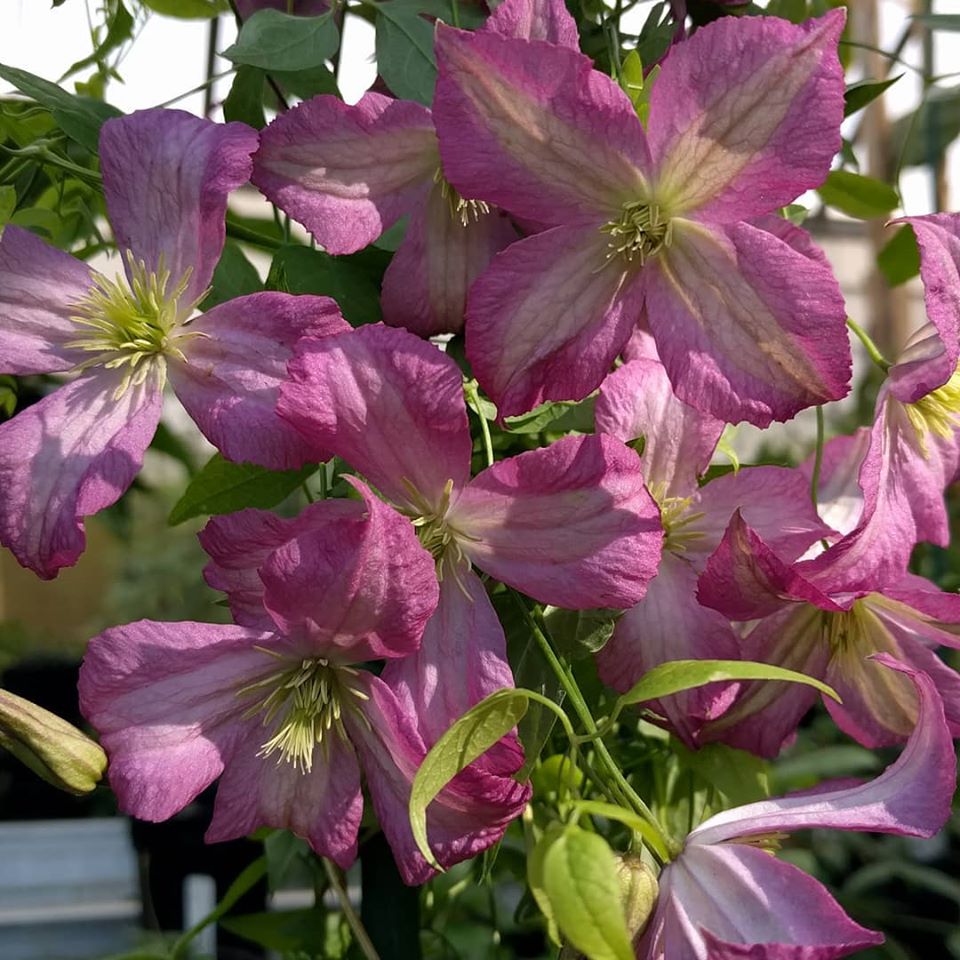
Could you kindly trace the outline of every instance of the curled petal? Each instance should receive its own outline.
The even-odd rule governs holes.
[[[481,29],[508,37],[544,41],[579,51],[579,39],[576,23],[562,0],[504,0],[498,4]]]

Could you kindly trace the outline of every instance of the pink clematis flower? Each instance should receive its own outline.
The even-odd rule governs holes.
[[[178,111],[151,110],[108,121],[101,130],[100,155],[108,211],[126,271],[126,279],[108,280],[77,259],[12,225],[0,237],[0,371],[16,374],[76,372],[80,375],[0,427],[0,539],[22,563],[46,579],[75,562],[85,547],[82,519],[115,502],[133,481],[159,420],[166,379],[205,435],[230,459],[251,461],[273,468],[291,468],[306,463],[307,449],[296,433],[274,416],[277,389],[293,344],[302,335],[322,336],[348,328],[332,299],[257,293],[219,305],[187,324],[198,302],[204,297],[224,242],[227,193],[247,180],[258,135],[243,124],[218,125]]]
[[[929,678],[886,656],[879,656],[880,669],[899,672],[915,686],[918,703],[917,723],[900,757],[877,778],[868,783],[767,800],[728,810],[708,819],[688,835],[681,853],[661,873],[659,903],[637,950],[638,960],[832,960],[882,942],[882,935],[855,924],[820,883],[796,867],[772,856],[783,834],[810,828],[861,830],[929,838],[947,821],[956,780],[956,759],[938,695]]]
[[[419,715],[437,718],[433,724],[437,737],[458,716],[492,690],[512,683],[502,629],[486,592],[471,565],[543,602],[574,609],[633,606],[642,596],[660,561],[662,535],[657,506],[645,490],[638,457],[615,438],[577,436],[498,462],[471,479],[471,440],[460,372],[453,360],[432,345],[404,331],[367,325],[339,337],[302,341],[290,366],[291,382],[283,386],[277,411],[311,443],[333,451],[361,473],[397,510],[412,521],[425,548],[434,556],[441,585],[440,607],[428,625],[419,655],[391,663],[383,675],[396,689],[403,689]]]
[[[580,399],[598,387],[640,319],[645,317],[675,390],[684,401],[725,421],[747,420],[761,426],[847,393],[851,360],[842,297],[827,263],[782,239],[762,218],[824,179],[840,142],[843,80],[835,49],[845,16],[835,11],[800,27],[775,18],[720,19],[670,51],[653,88],[648,129],[645,133],[628,98],[610,78],[591,69],[590,60],[571,49],[440,27],[436,39],[439,69],[434,115],[445,174],[462,196],[496,204],[515,216],[551,227],[500,252],[470,290],[466,321],[467,354],[478,380],[506,417],[548,400]]]
[[[361,771],[405,882],[420,883],[433,873],[417,850],[408,824],[407,807],[412,780],[427,750],[417,719],[386,681],[363,668],[366,661],[405,658],[416,653],[423,628],[439,599],[431,556],[419,546],[411,526],[358,483],[364,503],[322,500],[295,521],[275,520],[274,534],[285,526],[286,537],[272,550],[264,541],[265,520],[252,512],[225,519],[218,533],[220,552],[239,565],[244,531],[259,547],[259,608],[253,627],[142,621],[108,630],[91,641],[80,674],[81,705],[110,756],[109,779],[123,811],[145,820],[165,820],[177,812],[221,776],[208,842],[245,836],[261,825],[288,829],[307,840],[315,851],[346,868],[355,858],[362,810]],[[529,786],[471,766],[429,808],[431,842],[441,864],[449,865],[471,856],[495,842],[529,799]]]
[[[277,117],[262,134],[261,146],[256,155],[253,181],[271,201],[307,227],[324,248],[334,254],[350,253],[367,246],[404,215],[411,215],[405,236],[383,278],[382,304],[385,323],[404,327],[422,336],[462,331],[467,290],[497,252],[517,239],[517,232],[505,216],[482,201],[465,201],[443,176],[431,111],[418,103],[393,99],[378,93],[368,93],[354,106],[346,106],[338,97],[318,96]],[[488,19],[482,30],[503,35],[534,38],[578,48],[577,28],[561,0],[505,0]]]
[[[654,357],[630,360],[604,381],[596,405],[596,431],[630,442],[643,437],[642,461],[646,485],[660,507],[665,536],[663,558],[644,598],[618,620],[613,636],[596,657],[601,679],[622,693],[630,688],[651,668],[670,659],[738,659],[741,641],[726,617],[696,601],[697,578],[720,541],[731,516],[738,509],[785,556],[796,560],[814,541],[833,532],[820,521],[808,495],[808,481],[799,471],[776,467],[756,467],[721,476],[699,488],[698,477],[708,466],[724,425],[676,398],[663,367]],[[701,725],[725,711],[736,689],[733,685],[712,685],[649,704],[689,746],[695,745]]]

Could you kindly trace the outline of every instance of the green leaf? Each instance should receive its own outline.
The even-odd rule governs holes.
[[[554,914],[552,904],[546,893],[544,863],[546,853],[562,834],[565,827],[561,823],[553,822],[547,828],[540,840],[534,847],[527,860],[527,879],[529,888],[547,923],[548,936],[559,947],[562,943],[561,938]]]
[[[104,39],[90,55],[74,63],[60,78],[60,82],[91,65],[96,64],[102,64],[108,54],[119,47],[133,36],[134,19],[121,0],[117,0],[116,6],[110,19]]]
[[[918,274],[920,269],[920,254],[913,229],[907,224],[897,230],[877,255],[877,265],[891,287],[900,285]]]
[[[243,24],[236,42],[221,55],[235,63],[261,68],[270,71],[277,67],[288,72],[305,70],[322,65],[339,47],[339,33],[330,13],[317,17],[305,17],[286,14],[268,7],[258,11]]]
[[[16,379],[10,375],[0,375],[0,411],[8,418],[12,416],[16,408],[18,396],[17,383]]]
[[[960,85],[947,88],[933,88],[917,110],[895,121],[891,130],[891,141],[894,154],[901,156],[903,166],[921,166],[938,161],[952,142],[960,135]]]
[[[429,106],[432,101],[437,72],[433,48],[434,26],[419,15],[416,8],[395,0],[377,5],[376,32],[376,55],[378,71],[393,94],[402,99],[411,99]]]
[[[744,751],[719,743],[712,743],[693,751],[675,742],[673,748],[683,766],[690,770],[702,780],[709,784],[725,798],[727,807],[741,806],[770,796],[767,763],[762,759]]]
[[[335,75],[324,63],[316,66],[305,70],[297,71],[272,70],[271,75],[284,89],[303,99],[322,94],[340,96]]]
[[[530,700],[523,690],[503,689],[494,692],[464,714],[440,737],[425,757],[413,781],[408,810],[412,832],[420,852],[430,864],[439,869],[430,849],[427,834],[427,806],[456,775],[511,731],[525,714]]]
[[[16,208],[17,202],[17,196],[16,189],[12,186],[8,185],[4,185],[0,187],[0,227],[8,223]]]
[[[100,126],[108,119],[121,115],[121,111],[110,105],[99,101],[72,95],[57,85],[26,71],[0,64],[0,76],[22,93],[30,97],[50,110],[54,119],[68,136],[92,152],[97,152]]]
[[[611,609],[570,610],[548,606],[545,611],[545,620],[559,653],[569,660],[576,660],[596,653],[604,647],[614,632],[617,620],[622,615],[622,611]]]
[[[900,79],[904,74],[900,74],[896,76],[883,81],[864,81],[848,86],[845,92],[845,105],[844,116],[847,117],[862,109],[878,97],[888,88]]]
[[[224,0],[142,0],[144,5],[155,12],[164,15],[181,19],[209,19],[229,10],[228,3]]]
[[[266,509],[278,505],[316,471],[316,465],[309,465],[297,471],[273,471],[248,463],[234,463],[226,460],[217,452],[191,481],[183,495],[173,508],[168,520],[171,527],[197,516],[226,514],[250,507]]]
[[[263,106],[263,90],[265,75],[259,68],[243,65],[238,68],[229,92],[223,104],[224,120],[229,121],[239,121],[261,130],[266,124]]]
[[[844,170],[835,170],[830,173],[824,183],[817,191],[824,203],[839,210],[853,218],[868,219],[884,216],[897,207],[899,200],[896,190],[889,185],[879,180]]]
[[[591,960],[635,960],[621,902],[621,887],[617,871],[615,856],[605,840],[597,834],[572,825],[550,841],[543,857],[543,891],[549,902],[558,927],[568,941]]]
[[[933,30],[956,31],[960,31],[960,14],[920,14],[913,17]]]
[[[227,241],[213,275],[209,292],[202,304],[202,309],[206,310],[235,298],[261,291],[263,286],[257,270],[235,243]]]
[[[642,98],[644,89],[644,78],[642,61],[638,53],[635,49],[628,52],[622,61],[619,81],[622,88],[635,108]]]
[[[757,680],[786,681],[801,683],[815,688],[838,702],[840,698],[832,688],[818,679],[781,667],[748,661],[722,660],[677,660],[663,663],[652,669],[629,691],[617,700],[621,707],[660,698],[718,681]]]
[[[307,952],[311,955],[321,956],[325,945],[326,933],[325,912],[314,907],[279,911],[264,912],[224,918],[219,925],[235,934],[274,951],[286,951]]]
[[[274,891],[280,889],[291,868],[297,861],[300,856],[310,854],[306,841],[283,829],[272,830],[264,840],[264,853],[267,862],[269,890]]]
[[[539,433],[548,425],[559,418],[578,405],[578,402],[559,401],[545,403],[520,416],[504,418],[506,427],[511,433],[528,434]]]

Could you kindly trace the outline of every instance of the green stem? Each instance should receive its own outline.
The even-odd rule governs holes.
[[[226,234],[234,239],[242,241],[270,250],[277,250],[283,247],[284,243],[280,240],[261,233],[245,226],[232,219],[228,216],[226,222]]]
[[[357,944],[364,956],[369,960],[381,960],[363,925],[360,918],[349,901],[349,897],[337,870],[327,858],[321,858],[329,881],[336,894],[345,917]]]
[[[824,445],[825,429],[823,408],[820,404],[816,409],[816,417],[817,427],[815,456],[811,482],[811,499],[815,509],[818,503],[818,494],[819,484],[822,468]]]
[[[847,326],[858,338],[865,348],[872,361],[882,370],[887,373],[891,366],[890,362],[884,357],[870,337],[855,321],[848,317],[846,321]]]
[[[482,411],[477,382],[471,379],[465,383],[464,388],[468,400],[472,401],[473,407],[480,422],[481,432],[483,440],[487,466],[492,466],[494,462],[494,455],[491,436],[488,423]]]

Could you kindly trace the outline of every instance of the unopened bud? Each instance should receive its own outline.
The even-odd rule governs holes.
[[[6,749],[40,777],[57,788],[76,795],[81,795],[92,791],[102,777],[107,765],[107,758],[101,747],[75,727],[54,714],[16,695],[0,690],[0,747]]]
[[[658,881],[649,866],[636,854],[625,854],[617,856],[617,871],[620,882],[622,903],[628,930],[633,940],[643,931],[653,911],[658,895]]]

